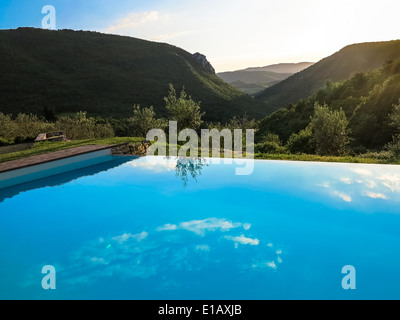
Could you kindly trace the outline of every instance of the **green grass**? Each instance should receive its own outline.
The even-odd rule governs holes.
[[[100,139],[80,140],[68,142],[44,142],[35,144],[33,148],[17,152],[1,155],[0,156],[0,163],[43,154],[80,146],[87,145],[116,145],[126,143],[135,143],[143,141],[143,138],[131,137],[116,137],[114,138]],[[388,159],[369,157],[361,157],[345,156],[341,157],[312,155],[304,154],[265,154],[257,153],[254,157],[255,159],[264,160],[274,160],[297,161],[324,162],[349,163],[381,164],[400,164],[400,160],[396,161],[392,161]],[[223,158],[225,154],[221,154],[221,158]],[[210,158],[212,155],[210,151]],[[181,147],[179,144],[178,149]],[[167,147],[167,153],[169,152]]]
[[[0,163],[43,154],[49,153],[57,151],[85,145],[114,145],[126,143],[134,143],[139,142],[145,140],[142,138],[118,137],[113,138],[101,139],[79,140],[68,142],[47,142],[37,143],[30,149],[25,150],[2,155],[0,155]]]
[[[342,157],[334,156],[323,156],[307,154],[277,154],[255,153],[254,158],[258,160],[272,160],[293,161],[316,162],[324,162],[347,163],[353,163],[376,164],[400,164],[400,160],[392,160],[389,158],[380,157],[378,153],[376,157],[367,155],[361,156],[340,156]],[[167,143],[167,156],[170,156],[169,150],[169,146]],[[201,157],[201,152],[198,148],[198,157]],[[224,158],[224,153],[221,153],[219,157]],[[178,144],[177,146],[178,150],[183,146]],[[210,151],[209,157],[212,158],[212,152]],[[186,155],[189,156],[189,150]]]
[[[255,159],[273,160],[302,161],[319,162],[326,162],[349,163],[353,163],[376,164],[400,164],[400,161],[392,161],[388,159],[381,159],[369,157],[367,158],[363,157],[345,156],[341,157],[329,156],[324,156],[304,154],[256,154]]]

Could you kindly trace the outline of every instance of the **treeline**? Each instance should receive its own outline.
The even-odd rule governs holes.
[[[164,98],[168,120],[174,120],[178,122],[178,131],[187,128],[198,130],[205,128],[221,130],[225,128],[232,129],[254,129],[256,133],[255,152],[259,154],[314,154],[324,156],[355,156],[384,159],[390,161],[400,159],[400,59],[396,61],[388,61],[382,69],[364,74],[358,73],[351,80],[335,83],[328,82],[326,86],[307,99],[296,104],[280,110],[259,122],[244,115],[234,117],[226,123],[209,123],[202,121],[204,114],[201,110],[200,102],[196,102],[183,90],[178,95],[171,84],[169,95]],[[162,118],[157,118],[153,108],[135,106],[132,117],[125,120],[129,135],[144,137],[149,130],[155,128],[167,129],[168,121]]]
[[[64,116],[60,117],[53,122],[49,121],[44,117],[40,117],[36,115],[28,114],[19,114],[15,117],[1,113],[0,114],[0,144],[7,144],[18,143],[28,141],[33,141],[39,133],[42,133],[56,131],[62,131],[67,134],[67,138],[74,140],[84,139],[105,138],[114,136],[114,130],[110,124],[101,120],[90,117],[88,117],[86,112],[80,112],[70,117]]]
[[[199,132],[202,129],[216,129],[221,130],[227,128],[232,130],[237,129],[257,129],[259,122],[249,118],[246,114],[232,117],[229,121],[223,124],[220,122],[207,122],[203,120],[205,113],[201,111],[201,103],[194,100],[186,92],[184,87],[178,95],[173,85],[170,85],[168,95],[164,98],[166,111],[168,118],[158,118],[153,107],[142,107],[138,105],[134,106],[133,114],[130,118],[126,119],[125,129],[129,136],[145,137],[148,131],[155,128],[160,129],[167,130],[169,121],[176,121],[178,125],[178,131],[188,128]]]
[[[62,131],[66,134],[67,138],[73,140],[103,138],[113,137],[114,135],[125,137],[146,137],[148,131],[155,128],[165,130],[168,126],[168,120],[178,121],[178,130],[186,128],[198,129],[204,125],[203,117],[205,113],[200,111],[200,103],[193,100],[186,92],[184,87],[179,94],[171,84],[168,95],[164,98],[166,111],[168,118],[157,118],[156,114],[153,107],[142,107],[138,105],[133,106],[132,116],[128,118],[120,119],[111,118],[105,119],[98,116],[94,117],[89,117],[87,112],[79,112],[71,116],[63,116],[57,117],[52,110],[46,107],[43,110],[42,116],[21,113],[14,117],[12,115],[0,113],[0,143],[2,145],[29,141],[33,141],[39,133],[58,131]]]
[[[397,61],[388,61],[382,69],[368,73],[355,75],[351,80],[335,83],[330,83],[310,97],[296,104],[280,110],[260,121],[253,120],[246,115],[235,116],[225,123],[205,122],[203,119],[205,114],[201,109],[201,103],[194,100],[186,92],[184,88],[178,93],[171,84],[168,95],[164,97],[166,118],[158,117],[153,107],[132,106],[132,116],[122,119],[106,119],[89,117],[86,112],[80,112],[72,116],[57,117],[50,110],[45,109],[42,117],[32,115],[20,114],[14,117],[0,113],[0,144],[33,140],[39,132],[63,131],[69,139],[89,139],[111,137],[115,135],[123,137],[146,137],[148,131],[155,128],[165,130],[168,134],[168,121],[178,121],[178,131],[187,128],[199,131],[204,128],[221,130],[227,128],[231,130],[238,129],[254,129],[256,133],[255,150],[257,154],[315,154],[325,156],[357,156],[382,159],[391,161],[400,159],[400,60]]]

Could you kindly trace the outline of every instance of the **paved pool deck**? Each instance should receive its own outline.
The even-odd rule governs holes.
[[[63,159],[92,152],[109,149],[116,147],[113,145],[87,145],[61,150],[45,154],[33,156],[16,160],[0,163],[0,173],[23,168],[44,163]]]

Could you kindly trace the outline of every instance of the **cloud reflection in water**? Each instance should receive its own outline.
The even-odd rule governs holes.
[[[335,175],[331,173],[316,185],[325,189],[334,197],[349,203],[356,200],[361,201],[365,200],[367,198],[378,201],[389,200],[400,201],[400,174],[396,172],[398,167],[390,166],[366,166],[366,168],[361,168],[350,165],[345,172],[342,167],[340,175],[335,177]]]
[[[122,279],[130,279],[137,278],[146,279],[176,272],[198,272],[206,270],[214,270],[226,262],[223,257],[233,258],[237,265],[232,268],[260,271],[265,268],[276,271],[279,263],[282,263],[282,249],[275,250],[272,245],[244,234],[249,231],[252,226],[248,223],[233,222],[225,219],[209,218],[210,219],[188,221],[177,224],[166,224],[151,231],[145,231],[136,234],[126,233],[116,236],[101,238],[86,245],[71,255],[71,266],[64,266],[64,278],[68,284],[87,283],[92,283],[107,277],[118,277]],[[252,251],[251,260],[246,262],[247,250],[252,247],[257,247],[257,252]],[[238,250],[240,244],[244,249]],[[175,234],[171,241],[171,233]],[[196,237],[188,241],[188,237]],[[224,251],[224,255],[219,254]]]

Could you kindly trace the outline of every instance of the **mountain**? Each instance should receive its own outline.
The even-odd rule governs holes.
[[[267,71],[255,71],[239,70],[241,71],[226,72],[217,74],[221,79],[230,84],[236,88],[250,95],[254,95],[273,85],[279,83],[293,74],[283,74]]]
[[[246,71],[268,71],[276,73],[281,73],[294,74],[299,72],[313,65],[315,63],[309,62],[302,62],[298,63],[283,63],[271,65],[263,67],[247,68]]]
[[[291,63],[279,64],[262,67],[250,68],[229,72],[218,73],[217,75],[226,82],[238,89],[252,96],[254,96],[261,92],[265,89],[274,85],[284,80],[293,74],[307,68],[314,63],[302,62],[304,63]]]
[[[358,72],[367,72],[379,68],[387,61],[393,60],[400,56],[400,39],[393,41],[355,44],[346,47],[334,54],[324,59],[304,70],[271,87],[266,89],[255,98],[267,104],[267,108],[271,111],[277,110],[290,104],[296,103],[301,99],[306,98],[324,86],[329,80],[334,82],[348,79]]]
[[[158,116],[166,116],[164,97],[168,94],[168,87],[171,82],[178,91],[184,86],[186,91],[195,101],[201,101],[201,109],[206,112],[205,119],[211,121],[225,121],[235,115],[247,114],[252,117],[259,118],[267,114],[262,103],[255,100],[224,82],[216,76],[211,65],[204,56],[198,53],[193,55],[177,47],[168,44],[151,42],[134,38],[90,32],[66,30],[53,31],[31,28],[20,28],[15,30],[0,30],[0,112],[17,114],[18,112],[42,114],[44,108],[53,109],[56,114],[75,112],[82,110],[88,111],[92,115],[98,115],[106,117],[126,117],[132,114],[134,104],[145,106],[153,106]]]
[[[315,102],[321,105],[326,104],[334,110],[342,109],[349,120],[352,141],[351,145],[354,151],[364,152],[368,149],[373,150],[381,150],[386,144],[392,140],[392,136],[396,133],[396,129],[391,123],[389,116],[393,111],[393,106],[399,103],[400,95],[400,54],[397,59],[388,61],[379,69],[364,73],[358,73],[348,80],[328,84],[306,99],[300,101],[296,104],[281,109],[261,121],[257,139],[261,139],[269,133],[277,134],[283,142],[287,141],[292,134],[297,134],[308,126],[313,115]]]
[[[259,84],[246,83],[241,81],[235,81],[230,83],[228,83],[232,86],[243,92],[244,92],[251,96],[254,96],[262,91],[267,87],[265,85]],[[271,82],[274,83],[275,85],[275,82]]]

